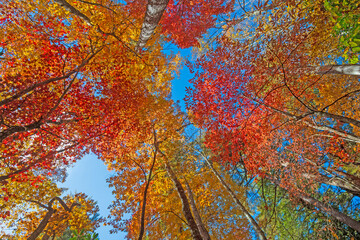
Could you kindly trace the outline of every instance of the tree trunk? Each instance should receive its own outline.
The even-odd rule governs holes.
[[[191,231],[193,239],[198,240],[203,240],[197,225],[192,215],[189,202],[184,189],[170,166],[168,162],[165,165],[167,172],[172,180],[174,184],[182,203],[183,208],[183,212]]]
[[[142,240],[145,230],[145,215],[146,211],[147,195],[151,180],[152,180],[152,173],[156,160],[157,152],[157,148],[155,148],[154,156],[153,159],[152,164],[150,169],[148,179],[147,177],[147,182],[145,187],[143,200],[142,205],[141,219],[140,226],[140,230],[138,240]],[[145,177],[146,179],[146,176]]]
[[[328,205],[321,202],[313,198],[301,193],[297,194],[297,196],[304,201],[310,204],[319,209],[323,212],[343,223],[360,233],[360,222],[359,222],[355,220],[343,213],[342,213]]]
[[[141,215],[140,226],[140,230],[138,238],[138,240],[142,240],[145,230],[145,215],[146,209],[147,197],[148,189],[150,184],[150,180],[149,180],[146,185],[145,187],[143,200],[142,205]]]
[[[331,113],[319,111],[320,112],[315,112],[316,115],[319,115],[328,118],[332,118],[341,122],[356,125],[354,126],[360,127],[360,121],[345,116],[333,114]]]
[[[47,225],[51,217],[55,212],[55,210],[51,208],[48,211],[38,226],[34,231],[27,239],[28,240],[36,240],[37,238],[43,231]]]
[[[185,179],[185,186],[189,196],[190,204],[191,209],[194,216],[195,221],[199,229],[201,235],[204,240],[209,240],[211,239],[209,234],[205,226],[202,221],[201,217],[196,206],[195,200],[191,189],[187,181]]]
[[[344,64],[342,65],[332,65],[315,67],[311,67],[311,70],[319,74],[334,74],[349,75],[360,76],[360,65],[354,64]]]
[[[307,179],[311,179],[316,182],[320,182],[325,184],[333,186],[338,187],[350,193],[360,197],[360,188],[356,185],[351,182],[351,180],[341,178],[336,176],[332,177],[329,177],[322,174],[319,175],[321,176],[317,176],[312,174],[303,173],[302,176]]]
[[[136,49],[138,50],[142,48],[146,45],[146,43],[154,32],[160,20],[167,5],[169,1],[170,0],[149,0],[148,2],[144,20],[139,38]]]
[[[48,211],[38,226],[34,231],[27,239],[28,240],[36,240],[39,235],[43,232],[47,225],[49,221],[52,216],[56,211],[56,210],[52,208],[53,203],[57,200],[67,212],[71,212],[74,207],[76,206],[80,206],[80,204],[78,203],[72,203],[72,204],[69,208],[66,204],[60,197],[53,197],[49,202],[47,207],[44,205],[38,202],[34,201],[29,201],[32,202],[37,203],[38,205],[47,209]],[[45,234],[45,240],[47,234]]]
[[[296,68],[288,69],[289,68],[285,69],[287,71],[291,73],[298,74],[304,73],[317,74],[323,75],[328,74],[349,75],[356,76],[360,76],[360,65],[356,64],[344,64],[342,65],[335,65],[315,66],[303,66],[305,67],[300,66]],[[271,70],[277,71],[280,68],[272,67]]]
[[[329,177],[321,175],[321,181],[326,184],[339,187],[340,188],[350,193],[359,197],[360,197],[360,188],[348,181],[344,179],[337,177]]]
[[[309,163],[317,169],[320,175],[318,177],[312,174],[308,174],[304,173],[303,176],[308,179],[316,179],[315,182],[319,181],[322,183],[338,187],[350,193],[360,197],[360,179],[357,177],[353,175],[334,169],[330,167],[327,169],[313,161],[307,158],[304,158],[305,161]],[[328,174],[333,176],[334,177],[329,177],[319,172],[323,171]],[[343,177],[342,178],[334,174],[333,172],[334,172],[339,175]]]
[[[50,237],[51,236],[47,234],[47,231],[42,238],[42,240],[49,240]]]
[[[294,195],[314,207],[319,209],[324,213],[325,213],[341,222],[345,224],[356,231],[360,233],[360,222],[357,221],[353,219],[345,214],[326,204],[318,200],[303,193],[298,192]],[[287,190],[280,186],[280,182],[279,181],[274,179],[268,178],[269,180],[280,187],[285,190]]]
[[[226,183],[221,176],[216,170],[213,166],[211,162],[206,158],[205,159],[213,173],[214,173],[224,188],[226,189],[245,216],[253,227],[260,240],[265,240],[267,239],[264,232],[255,220],[240,201],[232,190]]]

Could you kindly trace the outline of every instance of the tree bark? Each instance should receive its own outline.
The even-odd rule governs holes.
[[[187,181],[185,179],[185,186],[188,193],[190,204],[191,209],[194,216],[195,221],[199,229],[201,235],[204,240],[209,240],[211,239],[209,233],[204,225],[201,217],[196,206],[195,200],[191,189]]]
[[[136,49],[138,50],[142,48],[146,45],[146,43],[154,32],[158,24],[169,1],[170,0],[149,0],[148,2],[144,20],[139,38]]]
[[[312,74],[318,74],[322,75],[331,74],[345,75],[360,76],[360,65],[356,64],[345,64],[341,65],[335,65],[315,66],[299,66],[298,68],[294,69],[285,69],[285,70],[295,74],[307,73]],[[272,67],[271,70],[277,71],[279,68]]]
[[[332,133],[333,133],[345,139],[346,140],[358,143],[360,143],[360,137],[357,136],[353,134],[344,132],[343,131],[332,128],[333,127],[324,126],[313,124],[307,121],[303,121],[306,125],[314,129],[322,131],[326,131]]]
[[[356,125],[354,126],[360,127],[360,122],[358,120],[354,119],[344,116],[334,114],[326,112],[320,111],[319,112],[315,112],[316,115],[319,115],[328,118],[332,118],[341,122]]]
[[[238,206],[253,227],[260,240],[265,240],[267,239],[264,232],[263,231],[256,221],[247,210],[237,197],[235,193],[232,190],[226,183],[221,176],[216,170],[213,166],[211,162],[205,157],[205,159],[210,168],[215,175],[218,179],[222,185],[228,192],[230,194],[234,201]]]
[[[354,64],[344,64],[342,65],[330,65],[326,66],[310,67],[313,72],[320,74],[336,74],[347,75],[360,76],[360,65]]]
[[[174,184],[182,203],[182,208],[186,219],[191,231],[193,239],[198,240],[203,240],[197,225],[192,215],[189,202],[184,189],[179,181],[176,176],[168,162],[165,165],[168,174],[172,180]]]
[[[49,236],[46,232],[42,238],[42,240],[49,240],[50,236],[50,234]]]
[[[142,203],[141,217],[140,224],[140,229],[139,233],[138,240],[142,240],[145,230],[145,216],[146,210],[147,196],[149,185],[150,185],[150,181],[147,181],[144,191],[144,195]]]
[[[29,131],[40,128],[43,123],[41,118],[40,120],[32,123],[25,126],[12,126],[8,128],[1,132],[0,133],[0,142],[1,142],[8,137],[16,133],[25,132],[25,131]]]

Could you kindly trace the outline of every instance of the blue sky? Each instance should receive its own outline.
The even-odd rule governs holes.
[[[93,154],[89,154],[80,160],[72,167],[68,168],[68,176],[66,182],[63,184],[59,184],[60,187],[65,187],[69,189],[67,193],[73,193],[82,192],[90,196],[93,200],[97,201],[98,205],[100,209],[100,215],[105,217],[109,214],[109,210],[107,208],[111,203],[114,198],[112,194],[112,188],[111,190],[105,180],[111,176],[111,172],[108,171],[104,163]],[[124,239],[126,234],[125,233],[113,234],[109,235],[110,226],[102,226],[95,232],[99,233],[100,240],[117,240]]]
[[[108,207],[114,199],[112,192],[105,180],[110,177],[112,173],[108,171],[104,163],[93,154],[89,154],[80,160],[67,170],[68,176],[65,183],[58,185],[61,187],[65,187],[69,189],[68,192],[72,193],[81,192],[85,193],[98,203],[101,216],[107,217],[109,213]],[[184,101],[185,93],[185,87],[190,87],[189,80],[192,76],[185,65],[180,72],[180,76],[178,76],[173,80],[172,97],[173,101],[180,101],[180,105],[183,111],[185,111],[185,105]],[[100,240],[118,240],[125,239],[126,233],[110,234],[109,231],[112,228],[109,226],[102,226],[95,231],[100,234],[99,235]],[[190,48],[185,50],[181,50],[181,55],[185,57],[190,57],[191,53]],[[171,46],[170,50],[176,52],[179,50],[172,46]]]

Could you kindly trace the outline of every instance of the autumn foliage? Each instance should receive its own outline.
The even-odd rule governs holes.
[[[291,207],[297,208],[301,216],[311,213],[312,219],[298,225],[305,229],[304,238],[355,237],[360,230],[356,202],[360,194],[359,156],[360,128],[358,104],[360,68],[359,64],[359,5],[354,0],[274,1],[173,0],[160,2],[166,7],[150,34],[145,31],[144,17],[153,14],[159,1],[38,0],[34,1],[4,0],[0,7],[0,215],[5,226],[15,230],[1,232],[1,238],[31,239],[56,239],[72,230],[91,235],[102,222],[113,227],[112,232],[126,231],[129,239],[224,239],[249,239],[255,234],[261,239],[285,236],[276,219],[290,225],[302,217],[291,217]],[[98,211],[97,204],[83,193],[71,195],[56,186],[56,182],[64,181],[66,169],[91,151],[96,154],[116,174],[107,181],[115,190],[109,220],[94,218]],[[193,75],[186,97],[187,114],[171,99],[172,87],[171,83],[184,61]],[[170,42],[180,49],[192,47],[194,54],[192,61],[165,51]],[[146,34],[144,44],[139,48],[140,34]],[[325,226],[317,236],[314,232],[320,227]],[[248,200],[251,194],[257,201]]]

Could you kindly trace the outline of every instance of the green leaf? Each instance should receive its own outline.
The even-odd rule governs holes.
[[[359,52],[360,52],[360,46],[356,47],[351,50],[356,53]]]
[[[354,48],[358,46],[358,44],[352,41],[350,41],[349,44],[351,48]]]
[[[350,64],[355,64],[359,62],[358,56],[353,56],[349,61]]]
[[[325,9],[330,12],[331,12],[332,7],[330,3],[327,1],[325,1],[324,4]]]

